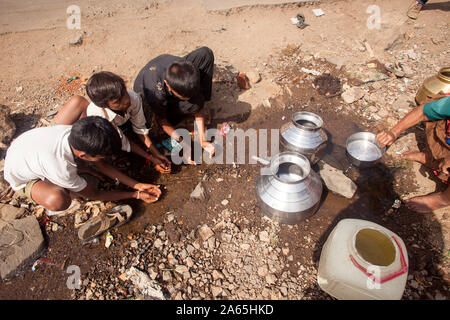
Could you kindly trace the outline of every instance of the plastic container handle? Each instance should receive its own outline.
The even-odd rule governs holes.
[[[382,278],[377,278],[365,268],[358,263],[351,254],[349,256],[354,265],[363,272],[376,283],[377,283],[381,284],[391,280],[407,272],[408,271],[408,267],[406,262],[404,256],[401,246],[399,244],[397,239],[393,236],[392,236],[399,249],[400,252],[401,268],[400,270],[392,274],[386,276]]]

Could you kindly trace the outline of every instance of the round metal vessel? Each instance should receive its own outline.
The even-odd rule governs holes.
[[[281,135],[280,139],[282,147],[286,150],[295,151],[305,155],[309,160],[311,164],[315,164],[321,157],[327,141],[327,136],[322,128],[323,124],[322,118],[315,114],[310,112],[297,112],[293,114],[291,122],[287,123],[281,127]]]
[[[320,177],[311,169],[309,161],[307,157],[296,152],[288,151],[275,155],[272,159],[269,167],[262,168],[257,181],[257,195],[260,208],[264,211],[265,215],[272,219],[281,223],[290,224],[295,224],[305,219],[316,212],[320,203],[323,187]]]
[[[347,155],[349,159],[352,164],[358,167],[368,167],[372,166],[377,163],[384,153],[386,148],[381,148],[378,144],[376,140],[376,135],[372,133],[368,132],[359,132],[352,135],[347,139],[346,143],[346,147]]]
[[[437,75],[432,76],[425,79],[422,85],[419,89],[416,95],[415,99],[417,104],[419,105],[428,101],[428,97],[438,94],[440,92],[446,94],[450,93],[450,66],[441,68]]]

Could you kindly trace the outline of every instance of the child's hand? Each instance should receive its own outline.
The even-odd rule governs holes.
[[[143,191],[147,193],[149,193],[159,198],[160,194],[161,196],[161,191],[159,185],[155,185],[142,183],[139,183],[135,185],[134,188],[135,189],[142,192]]]
[[[156,196],[146,192],[141,192],[143,191],[139,192],[139,199],[147,203],[153,203],[157,201],[158,201],[159,197],[156,197]]]
[[[215,152],[215,148],[213,144],[207,141],[203,141],[202,144],[202,148],[210,154],[210,158],[212,158],[214,156]]]
[[[166,174],[171,172],[171,167],[169,162],[169,165],[161,160],[157,158],[154,158],[155,169],[159,172]]]
[[[377,133],[376,139],[381,148],[387,145],[390,146],[396,139],[396,137],[394,133],[390,131],[383,131],[378,134]]]

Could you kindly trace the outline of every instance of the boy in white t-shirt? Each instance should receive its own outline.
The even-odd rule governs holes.
[[[58,125],[30,130],[22,134],[14,140],[8,149],[5,159],[4,177],[15,191],[51,211],[59,211],[66,210],[70,205],[73,197],[79,196],[86,199],[93,200],[112,201],[131,198],[140,199],[148,203],[156,202],[161,194],[159,186],[138,182],[113,168],[102,173],[134,189],[136,191],[108,191],[98,190],[89,184],[80,176],[75,162],[75,158],[96,162],[117,152],[121,145],[119,134],[110,122],[100,117],[92,116],[78,120],[72,125]]]
[[[123,151],[136,153],[154,164],[157,171],[168,174],[171,170],[171,163],[166,157],[162,155],[152,142],[148,135],[149,131],[146,118],[143,110],[141,97],[132,90],[127,90],[123,79],[111,72],[102,71],[91,76],[86,85],[86,91],[92,102],[80,96],[74,96],[63,106],[54,119],[54,124],[63,124],[68,125],[72,124],[77,120],[86,116],[99,116],[106,119],[112,123],[120,135],[122,148]],[[128,122],[129,119],[133,129],[148,150],[146,151],[127,137],[119,127]]]

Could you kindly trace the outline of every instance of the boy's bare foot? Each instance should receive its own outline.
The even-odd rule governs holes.
[[[434,193],[429,195],[416,197],[410,199],[405,202],[406,206],[411,210],[421,213],[429,213],[435,210],[440,209],[446,207],[450,205],[450,203],[441,192],[437,192],[439,193]]]
[[[426,163],[426,157],[425,153],[418,151],[407,151],[401,154],[401,158],[406,160],[415,161],[424,164]]]

